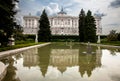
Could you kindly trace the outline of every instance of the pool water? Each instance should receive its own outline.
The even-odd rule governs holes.
[[[3,63],[7,65],[7,74],[4,79],[3,81],[120,81],[120,49],[112,48],[113,49],[108,48],[104,48],[100,47],[82,45],[78,43],[74,43],[64,42],[62,43],[53,43],[49,45],[42,47],[38,48],[34,48],[15,54],[16,55],[6,57],[1,60]]]

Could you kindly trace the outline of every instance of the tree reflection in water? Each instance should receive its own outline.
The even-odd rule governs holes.
[[[85,53],[82,53],[83,50],[82,51],[80,47],[79,56],[79,70],[82,78],[85,73],[88,75],[89,78],[91,75],[93,70],[97,67],[101,67],[101,62],[102,52],[99,46],[98,49],[95,47],[90,47],[90,49],[89,49],[88,48],[87,46],[87,52],[88,51],[85,55]],[[82,49],[83,49],[86,47],[82,47]],[[89,52],[88,50],[90,50]]]
[[[23,59],[23,68],[28,67],[28,68],[33,67],[39,66],[41,72],[43,77],[47,77],[46,76],[48,69],[49,66],[52,66],[52,68],[57,68],[62,75],[65,71],[68,71],[68,67],[70,68],[76,66],[78,66],[79,74],[80,72],[81,77],[84,77],[84,74],[87,74],[89,78],[92,74],[92,72],[95,68],[100,67],[101,67],[101,61],[102,53],[100,47],[97,48],[92,46],[91,45],[90,49],[85,46],[86,45],[72,44],[68,45],[64,44],[51,44],[53,45],[43,46],[45,47],[36,48],[24,51],[22,54],[23,55],[15,55],[15,59],[18,60],[21,58]],[[20,80],[16,75],[17,68],[14,65],[15,60],[11,57],[9,57],[8,65],[7,70],[8,70],[7,73],[6,77],[4,81],[20,81]],[[84,53],[82,52],[87,52],[89,53]],[[38,76],[37,74],[36,76]],[[70,46],[71,45],[73,46]],[[92,53],[93,52],[95,53]]]
[[[92,47],[91,45],[89,53],[90,52],[91,52],[90,54],[88,53],[85,54],[81,52],[86,51],[87,53],[88,49],[86,46],[76,47],[72,46],[72,48],[69,48],[69,45],[68,47],[64,47],[64,50],[61,44],[59,47],[59,45],[55,46],[56,45],[52,45],[52,47],[48,46],[40,48],[38,50],[39,63],[40,69],[42,73],[42,74],[45,78],[45,74],[47,73],[48,66],[51,65],[54,67],[58,67],[56,68],[62,73],[66,71],[67,69],[67,67],[78,66],[79,66],[79,71],[82,77],[83,77],[83,76],[86,72],[89,78],[90,77],[92,73],[93,70],[97,67],[101,67],[101,61],[102,53],[100,47],[96,48],[97,47]],[[94,52],[93,54],[91,53]]]
[[[38,52],[39,64],[38,64],[42,73],[42,74],[45,78],[45,74],[47,73],[47,71],[49,64],[50,54],[51,50],[50,52],[50,46],[46,46],[44,47],[38,48]]]
[[[17,77],[16,76],[16,71],[17,69],[14,65],[13,67],[14,63],[14,60],[11,55],[10,57],[9,55],[8,59],[8,63],[9,65],[7,67],[7,73],[4,80],[2,81],[19,81],[21,80]]]

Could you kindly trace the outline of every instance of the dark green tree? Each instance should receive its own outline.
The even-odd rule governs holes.
[[[16,25],[16,27],[15,27],[13,32],[15,33],[13,33],[15,40],[20,40],[18,41],[22,40],[25,40],[25,35],[23,35],[23,27],[20,25]]]
[[[15,9],[16,2],[18,2],[18,0],[0,0],[0,29],[1,33],[0,31],[1,35],[0,34],[1,38],[0,36],[1,40],[0,38],[1,41],[0,42],[3,46],[4,43],[6,46],[9,37],[13,34],[13,31],[16,25],[15,18],[16,17],[14,17],[17,11]]]
[[[86,32],[85,30],[86,36],[86,37],[85,41],[90,42],[96,42],[96,30],[95,19],[92,15],[91,11],[89,10],[88,10],[85,20],[85,24]]]
[[[44,9],[40,18],[39,22],[40,26],[39,24],[38,38],[38,41],[41,42],[49,42],[51,39],[51,33],[49,20],[47,15]]]
[[[117,37],[118,41],[120,41],[120,34],[119,32]]]
[[[108,36],[107,35],[107,40],[110,41],[117,41],[118,37],[118,33],[117,35],[116,30],[111,30]]]
[[[85,13],[83,9],[81,9],[81,11],[79,15],[79,34],[80,42],[85,42],[85,35],[86,37],[85,32]]]

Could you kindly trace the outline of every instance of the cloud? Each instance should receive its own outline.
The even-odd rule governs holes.
[[[55,15],[61,10],[61,6],[63,6],[64,10],[65,11],[66,11],[68,15],[74,16],[78,16],[80,12],[80,10],[83,8],[85,10],[86,14],[89,9],[91,10],[93,14],[99,9],[101,13],[103,13],[108,14],[106,16],[102,17],[101,24],[102,22],[103,31],[104,33],[108,33],[111,29],[116,29],[114,28],[118,29],[119,32],[120,28],[120,25],[115,25],[120,23],[120,0],[19,0],[19,4],[16,6],[16,10],[17,9],[21,10],[18,12],[22,14],[22,16],[28,15],[30,12],[33,16],[34,15],[40,16],[44,8],[45,9],[46,9],[47,14],[48,12],[48,16]],[[101,14],[103,15],[105,14]],[[107,29],[108,31],[106,31]],[[19,18],[20,20],[20,17]]]
[[[49,13],[49,15],[53,14],[53,12],[51,8],[52,7],[46,6],[45,9],[48,15]]]
[[[36,1],[34,0],[26,0],[29,1]]]
[[[36,16],[40,16],[41,15],[41,11],[37,11],[36,14]]]
[[[45,6],[44,4],[40,9],[36,11],[36,15],[39,16],[40,16],[44,9],[46,10],[48,16],[55,15],[60,11],[60,7],[59,7],[58,3],[56,3],[50,2],[49,4]]]
[[[14,10],[19,11],[20,8],[19,7],[18,2],[13,3],[15,4]]]
[[[116,0],[112,2],[111,2],[109,6],[115,8],[119,8],[120,6],[120,0]]]
[[[45,6],[45,10],[47,11],[48,15],[52,15],[58,13],[60,11],[59,7],[60,6],[56,3],[51,2],[51,4],[50,2],[48,6]]]

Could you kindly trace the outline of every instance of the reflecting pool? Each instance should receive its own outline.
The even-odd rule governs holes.
[[[120,49],[112,48],[103,48],[98,46],[98,47],[87,45],[89,46],[79,44],[79,43],[64,42],[62,43],[53,43],[49,45],[43,47],[37,48],[33,48],[19,53],[12,56],[6,57],[3,59],[1,59],[2,62],[7,65],[7,74],[3,81],[120,81]]]

